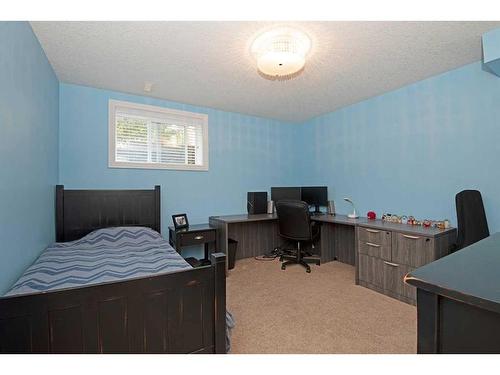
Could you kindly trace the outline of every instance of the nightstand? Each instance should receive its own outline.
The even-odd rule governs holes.
[[[194,225],[190,225],[188,228],[176,229],[172,226],[169,227],[169,243],[181,256],[183,247],[198,245],[204,244],[205,260],[209,260],[211,252],[215,251],[216,241],[216,228],[212,227],[208,224],[198,224]]]

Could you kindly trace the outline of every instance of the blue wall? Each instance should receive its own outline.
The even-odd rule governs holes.
[[[58,81],[28,22],[0,22],[0,209],[0,295],[7,290],[23,271],[54,238],[54,186],[57,182],[58,170]]]
[[[0,140],[0,195],[0,232],[1,238],[0,293],[4,291],[54,237],[54,185],[57,181],[69,188],[150,188],[156,184],[162,185],[162,213],[164,234],[172,213],[186,212],[192,223],[206,222],[209,215],[245,212],[246,191],[267,190],[274,185],[328,185],[339,212],[349,212],[349,206],[340,200],[345,196],[352,197],[363,215],[369,210],[405,214],[434,219],[448,218],[455,222],[454,194],[464,188],[478,188],[483,194],[491,231],[500,231],[500,171],[498,167],[500,131],[499,78],[482,70],[479,62],[428,79],[299,124],[294,124],[75,85],[59,84],[28,23],[1,22],[0,28],[0,122],[2,133]],[[206,172],[124,169],[108,169],[108,99],[117,99],[209,114],[210,169]]]
[[[298,183],[294,161],[301,156],[296,151],[300,126],[296,124],[287,124],[277,121],[149,98],[69,84],[60,84],[60,182],[69,188],[151,188],[156,184],[162,185],[162,231],[167,234],[166,227],[171,224],[171,214],[186,212],[191,223],[208,222],[208,216],[246,212],[246,191],[268,191],[271,185],[285,185]],[[209,172],[193,171],[151,170],[108,168],[108,99],[116,99],[208,114],[209,118]]]
[[[492,232],[500,229],[500,217],[495,208],[500,206],[500,169],[496,167],[500,148],[500,106],[496,103],[500,93],[500,79],[480,69],[481,63],[477,62],[316,118],[301,124],[292,124],[132,95],[74,85],[60,84],[60,182],[71,188],[142,188],[161,183],[163,190],[163,231],[170,224],[171,213],[187,212],[192,222],[206,222],[209,215],[245,212],[245,192],[251,190],[268,190],[271,185],[328,185],[330,198],[335,199],[338,212],[347,213],[351,208],[341,199],[345,196],[352,197],[362,215],[373,209],[380,215],[384,212],[413,215],[419,218],[439,219],[448,218],[456,224],[454,195],[463,188],[476,188],[482,191]],[[208,172],[121,169],[107,168],[107,105],[110,98],[205,113],[209,114],[210,168]]]
[[[500,230],[500,78],[481,70],[481,63],[477,62],[422,81],[319,117],[304,124],[304,138],[309,139],[312,145],[309,149],[313,158],[306,163],[313,169],[306,177],[319,184],[328,184],[332,198],[336,200],[339,212],[348,212],[349,208],[342,198],[348,196],[353,198],[361,215],[365,215],[368,210],[375,210],[379,216],[384,212],[413,215],[419,218],[439,219],[448,218],[456,224],[454,195],[463,188],[475,188],[482,192],[491,232]]]

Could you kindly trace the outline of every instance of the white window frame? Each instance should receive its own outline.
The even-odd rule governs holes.
[[[108,107],[108,167],[113,168],[157,169],[178,170],[201,171],[208,171],[209,166],[208,131],[208,115],[185,111],[175,110],[163,107],[135,103],[110,99]],[[117,107],[122,108],[128,108],[134,110],[141,110],[191,118],[201,120],[202,125],[202,129],[203,165],[159,163],[140,163],[116,161],[116,111]]]

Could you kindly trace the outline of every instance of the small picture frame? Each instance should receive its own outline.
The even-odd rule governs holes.
[[[187,215],[187,214],[183,213],[185,214],[180,214],[172,215],[172,218],[174,226],[176,230],[179,229],[188,228],[189,226]]]

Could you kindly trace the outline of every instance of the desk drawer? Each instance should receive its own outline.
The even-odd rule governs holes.
[[[358,230],[358,241],[365,243],[367,242],[379,245],[389,247],[390,249],[391,243],[391,238],[392,234],[390,231],[374,229],[369,228],[359,227]]]
[[[431,262],[435,260],[434,251],[434,239],[418,235],[413,235],[402,233],[394,233],[392,249],[392,262],[405,265],[416,268]]]
[[[386,260],[391,261],[391,245],[383,245],[371,242],[365,241],[364,242],[358,241],[358,245],[359,253]]]
[[[386,261],[384,261],[383,278],[383,284],[384,290],[388,291],[397,295],[405,297],[415,301],[416,299],[416,288],[412,286],[405,283],[404,280],[405,275],[414,270],[411,267],[404,265]]]
[[[189,246],[193,245],[202,244],[215,241],[216,235],[214,229],[209,231],[202,231],[190,233],[181,234],[179,235],[180,241],[180,246]]]

